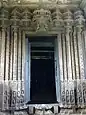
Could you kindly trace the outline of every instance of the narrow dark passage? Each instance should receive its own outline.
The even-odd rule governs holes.
[[[37,103],[35,104],[40,103],[52,103],[56,102],[56,98],[55,83],[54,64],[54,59],[32,59],[31,62],[31,103]]]

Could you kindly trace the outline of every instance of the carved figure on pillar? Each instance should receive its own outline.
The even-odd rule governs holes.
[[[66,102],[65,104],[66,106],[69,105],[73,106],[75,104],[74,91],[74,82],[72,81],[73,77],[72,75],[73,75],[72,71],[73,72],[72,70],[73,66],[72,68],[72,63],[75,63],[73,62],[72,62],[71,58],[72,54],[71,49],[73,48],[70,48],[74,46],[71,46],[72,38],[72,33],[73,19],[73,15],[69,10],[65,12],[64,15],[64,19],[65,33],[65,45],[66,49],[65,47],[66,51],[66,57],[64,61],[65,62],[66,60],[66,67],[67,65],[66,71],[67,73],[64,79],[67,81],[64,82],[65,88],[65,92],[64,90],[65,94],[65,98]]]

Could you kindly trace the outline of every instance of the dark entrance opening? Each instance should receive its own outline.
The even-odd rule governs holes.
[[[56,96],[55,81],[55,70],[54,66],[55,68],[54,61],[54,47],[31,47],[31,103],[38,104],[55,103],[56,101]]]

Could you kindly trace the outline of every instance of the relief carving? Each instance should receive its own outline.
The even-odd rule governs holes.
[[[33,16],[32,25],[34,25],[35,28],[33,29],[36,31],[48,31],[50,29],[49,26],[50,24],[51,26],[51,15],[50,11],[43,9],[38,9],[40,10],[36,10],[33,12]]]
[[[62,14],[59,9],[55,8],[57,9],[52,13],[53,27],[53,30],[58,30],[58,28],[62,29],[64,25],[63,18],[62,19]]]
[[[31,25],[31,18],[32,14],[31,13],[28,9],[29,8],[25,8],[21,15],[22,19],[21,17],[21,27],[25,28],[30,29]]]

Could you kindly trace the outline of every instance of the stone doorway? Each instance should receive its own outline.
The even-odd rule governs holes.
[[[53,42],[50,42],[55,40],[53,40],[48,39],[50,40],[45,41],[47,40],[40,41],[38,40],[34,41],[32,39],[31,44],[31,63],[30,61],[31,67],[31,74],[30,91],[30,103],[39,104],[56,103],[56,93],[55,76],[55,71],[54,50],[54,46]]]

